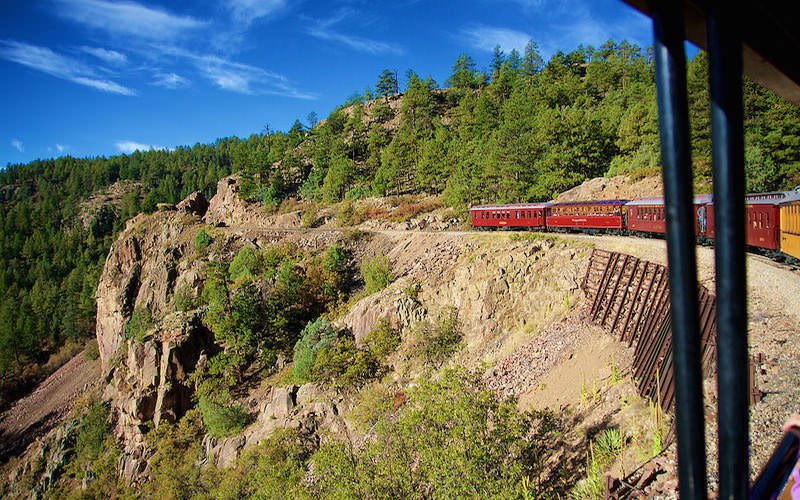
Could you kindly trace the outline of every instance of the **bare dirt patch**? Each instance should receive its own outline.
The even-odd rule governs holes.
[[[88,360],[82,351],[52,374],[29,395],[19,400],[9,409],[0,416],[0,463],[21,452],[38,437],[44,435],[57,424],[69,412],[76,397],[100,378],[100,360]]]

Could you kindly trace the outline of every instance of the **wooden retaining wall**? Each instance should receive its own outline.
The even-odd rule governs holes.
[[[670,294],[666,267],[623,254],[595,249],[581,285],[592,305],[587,314],[593,322],[606,328],[621,341],[634,348],[633,375],[641,395],[658,402],[664,411],[672,413],[675,398],[670,307]],[[702,368],[704,378],[716,373],[716,299],[704,286],[698,286],[701,336]],[[760,400],[761,394],[754,386],[754,365],[752,360],[749,367],[751,403]]]

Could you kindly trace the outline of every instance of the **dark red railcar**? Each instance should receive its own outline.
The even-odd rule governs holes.
[[[745,236],[747,245],[777,251],[780,247],[780,209],[778,203],[783,200],[779,198],[772,198],[773,202],[767,201],[771,198],[753,198],[760,201],[747,201],[745,219],[746,227]],[[715,238],[715,221],[713,204],[709,204],[707,208],[708,218],[708,229],[707,234],[709,238]]]
[[[663,234],[666,232],[666,215],[663,196],[632,200],[625,205],[626,229],[634,231]],[[706,205],[712,201],[711,195],[697,195],[694,199],[695,233],[698,236],[706,236],[707,228],[707,216]]]
[[[553,203],[546,208],[546,223],[548,228],[585,229],[623,229],[623,207],[628,200],[607,200],[603,201]]]
[[[471,221],[473,227],[517,227],[540,228],[546,227],[545,222],[545,210],[549,203],[534,203],[532,204],[518,204],[474,206],[470,207]]]

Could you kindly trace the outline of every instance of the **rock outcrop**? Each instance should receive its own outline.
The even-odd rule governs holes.
[[[263,218],[257,207],[252,206],[240,198],[239,193],[241,187],[239,177],[234,175],[223,178],[217,183],[217,192],[210,202],[209,206],[204,218],[207,223],[215,225],[238,226],[258,221]]]
[[[192,407],[193,386],[188,378],[204,355],[215,350],[212,335],[201,325],[198,315],[175,313],[164,318],[158,327],[152,329],[152,337],[142,342],[131,339],[125,343],[127,353],[120,365],[113,368],[105,395],[111,402],[116,421],[115,433],[123,445],[123,455],[120,461],[121,472],[126,479],[135,480],[146,472],[147,451],[144,440],[144,433],[149,423],[157,427],[162,420],[174,422]]]
[[[193,388],[188,378],[203,355],[209,356],[215,349],[211,333],[202,326],[199,312],[174,312],[173,295],[177,286],[197,296],[202,290],[202,279],[194,259],[186,258],[194,249],[192,242],[206,200],[197,192],[179,204],[178,210],[138,216],[130,222],[112,246],[98,285],[96,334],[103,372],[108,383],[104,396],[110,401],[116,424],[115,433],[124,448],[120,461],[121,471],[126,480],[136,480],[147,470],[144,433],[148,425],[158,426],[162,420],[176,421],[190,408]],[[137,335],[126,334],[126,326],[135,312],[148,320],[141,322]]]
[[[315,384],[308,383],[301,386],[293,385],[273,388],[264,400],[259,403],[256,420],[239,435],[221,439],[206,436],[203,443],[204,457],[202,461],[207,465],[213,465],[219,467],[228,467],[234,464],[242,450],[258,444],[273,435],[276,430],[289,428],[294,429],[305,435],[318,438],[320,431],[327,429],[335,433],[339,430],[340,422],[337,417],[343,400],[332,401],[328,393]]]

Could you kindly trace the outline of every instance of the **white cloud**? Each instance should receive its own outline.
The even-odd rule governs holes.
[[[196,66],[204,76],[221,89],[244,94],[269,94],[302,99],[315,99],[313,95],[301,92],[291,86],[287,79],[283,76],[260,68],[240,63],[233,62],[216,56],[201,56],[195,59]]]
[[[15,41],[0,41],[0,57],[68,81],[93,88],[105,92],[129,96],[136,95],[135,91],[110,80],[99,78],[93,69],[72,58],[54,52],[48,48]]]
[[[84,52],[89,54],[107,63],[117,65],[123,65],[127,63],[127,56],[114,50],[107,49],[96,47],[83,46],[79,48]]]
[[[13,148],[20,152],[24,152],[24,145],[21,140],[14,138],[16,139],[12,139],[10,143]]]
[[[282,75],[250,65],[236,62],[214,55],[198,54],[175,47],[162,47],[158,49],[165,55],[186,59],[199,71],[202,76],[220,89],[242,94],[257,95],[276,95],[300,99],[316,99],[315,95],[302,92],[292,86],[288,79]]]
[[[404,52],[402,47],[386,42],[345,34],[339,31],[334,30],[333,26],[339,23],[352,14],[351,11],[345,10],[332,18],[325,20],[320,20],[314,21],[308,32],[310,35],[320,39],[337,43],[356,51],[372,54],[396,54],[400,55]]]
[[[154,76],[153,84],[162,87],[169,89],[175,89],[189,86],[192,83],[187,79],[175,73],[169,72],[171,73],[159,73]]]
[[[484,51],[491,52],[495,46],[499,45],[504,50],[508,51],[515,49],[522,53],[527,43],[532,38],[529,34],[505,28],[491,27],[482,25],[478,25],[467,28],[461,29],[462,36],[466,39],[467,43],[476,49]]]
[[[132,36],[143,40],[162,41],[175,39],[190,31],[205,27],[209,23],[189,16],[180,16],[160,9],[148,7],[136,2],[130,1],[113,2],[105,0],[55,0],[59,5],[58,13],[62,16],[92,28],[108,32],[114,35],[125,36]]]
[[[228,0],[221,3],[231,12],[231,16],[236,23],[247,26],[257,19],[268,16],[286,7],[286,0]]]
[[[124,141],[120,141],[115,143],[116,148],[121,152],[127,154],[133,153],[137,151],[160,150],[167,150],[168,148],[158,145],[150,145],[137,142],[133,141],[126,140]]]
[[[57,143],[55,146],[56,150],[60,153],[62,153],[66,148],[66,147],[62,145]]]
[[[105,92],[129,96],[136,95],[136,92],[129,88],[109,80],[104,80],[86,77],[73,77],[70,81],[83,85]]]

